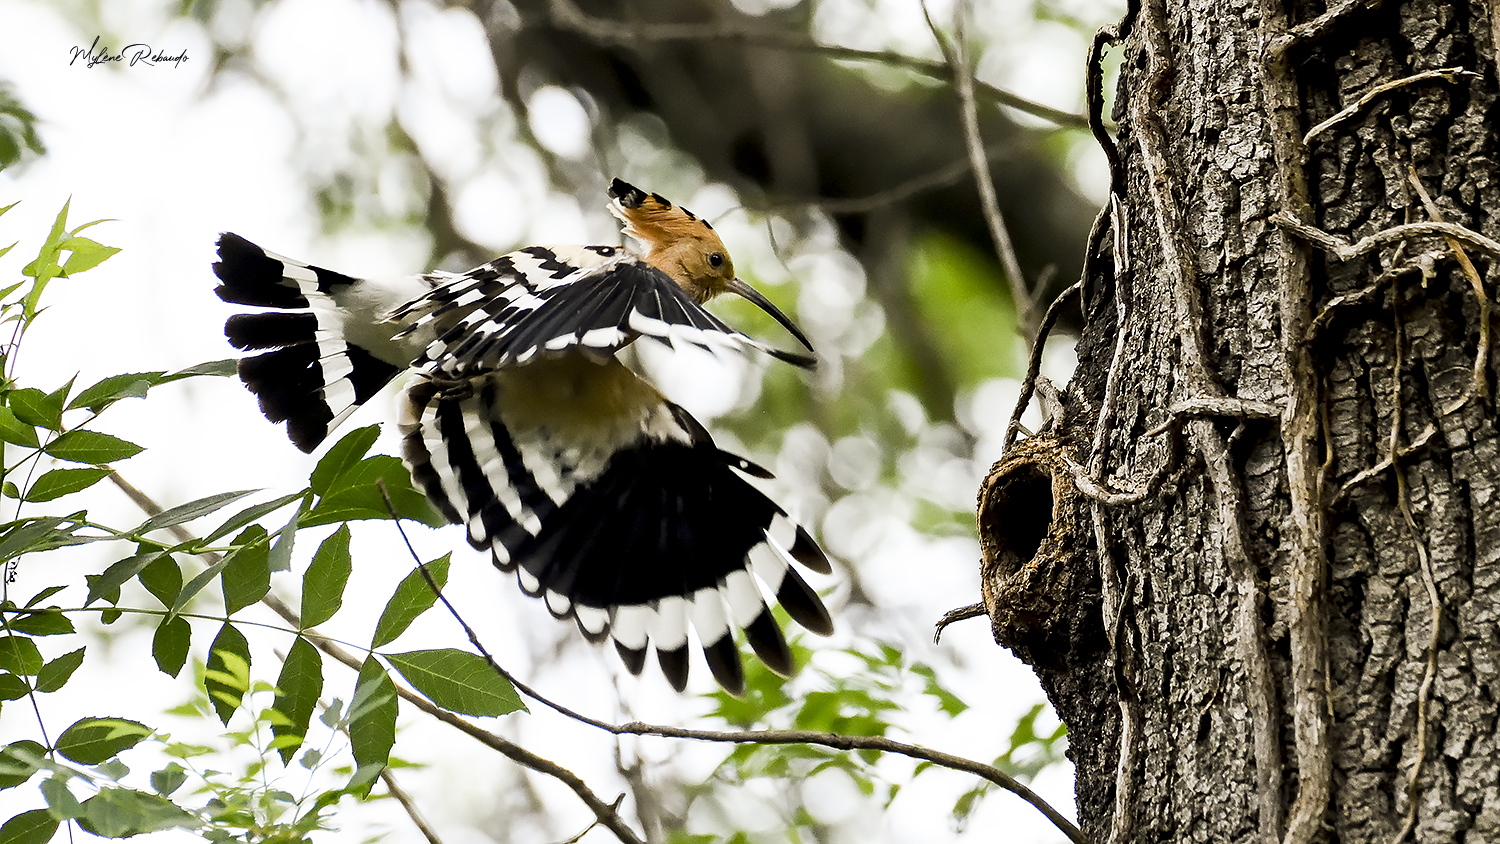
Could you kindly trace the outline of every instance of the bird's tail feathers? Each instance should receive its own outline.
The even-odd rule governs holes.
[[[217,243],[220,260],[212,266],[221,283],[215,292],[225,302],[274,310],[235,314],[226,323],[225,332],[231,344],[240,350],[258,352],[240,360],[238,370],[242,381],[259,399],[262,412],[271,422],[286,422],[289,439],[303,452],[312,452],[346,417],[388,383],[401,369],[344,338],[343,321],[334,297],[361,282],[357,279],[301,263],[267,251],[237,235],[224,232]]]

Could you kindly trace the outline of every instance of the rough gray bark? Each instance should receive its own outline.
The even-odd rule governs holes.
[[[1061,417],[1041,456],[1020,449],[996,467],[980,496],[986,597],[997,639],[1034,664],[1071,732],[1082,826],[1092,841],[1500,842],[1500,749],[1495,748],[1500,685],[1500,516],[1495,507],[1497,476],[1495,370],[1482,356],[1500,251],[1482,237],[1500,235],[1495,10],[1479,2],[1356,0],[1331,9],[1276,0],[1145,0],[1128,24],[1118,110],[1122,211],[1108,234],[1123,233],[1128,252],[1097,255],[1089,267],[1080,369],[1063,396]],[[1007,489],[1046,477],[1054,495],[1053,538],[1013,536],[1007,509],[1026,498]],[[1438,219],[1472,230],[1403,230],[1358,255],[1343,246],[1404,224]],[[1305,142],[1303,135],[1383,84],[1454,66],[1472,74],[1429,74],[1384,91]],[[1427,208],[1413,178],[1433,197]]]

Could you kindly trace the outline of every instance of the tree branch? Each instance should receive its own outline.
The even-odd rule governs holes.
[[[553,23],[603,45],[636,46],[642,42],[696,41],[724,41],[791,51],[818,53],[837,60],[874,62],[907,69],[939,81],[954,82],[953,70],[949,65],[891,51],[871,51],[820,43],[804,35],[781,31],[743,28],[716,23],[636,23],[595,18],[588,15],[571,0],[549,0],[549,9]],[[983,82],[976,82],[977,89],[995,102],[1052,122],[1062,127],[1084,129],[1089,128],[1085,116],[1052,108]]]
[[[971,168],[979,194],[985,220],[1014,301],[1023,335],[1029,343],[1036,333],[1035,295],[1028,287],[998,203],[992,175],[980,135],[976,102],[974,97],[975,83],[972,72],[968,65],[967,42],[964,26],[964,3],[955,5],[955,31],[953,43],[949,43],[931,17],[924,1],[922,7],[928,24],[950,68],[960,103],[964,140]]]

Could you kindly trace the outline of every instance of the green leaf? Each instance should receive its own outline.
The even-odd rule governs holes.
[[[390,752],[394,744],[398,704],[396,689],[382,665],[371,655],[362,665],[350,708],[348,731],[352,754],[359,772],[374,766],[377,772],[388,765]],[[360,778],[360,784],[350,788],[361,797],[367,796],[374,778],[367,775]]]
[[[73,535],[81,525],[62,517],[39,517],[12,522],[0,541],[0,562],[28,553],[94,541],[93,537],[81,537]],[[57,526],[67,524],[62,529]]]
[[[148,519],[130,533],[140,535],[156,530],[185,523],[218,510],[234,501],[256,492],[257,490],[239,491],[215,494],[181,505],[167,509]]]
[[[164,384],[192,377],[206,376],[217,377],[231,377],[237,375],[238,359],[222,359],[202,363],[165,375],[158,380],[158,384]]]
[[[48,501],[89,488],[110,474],[112,470],[103,468],[63,468],[48,471],[39,477],[26,492],[22,499],[26,501],[36,503]]]
[[[233,516],[203,539],[205,543],[211,543],[257,520],[263,516],[275,511],[294,501],[306,497],[307,493],[303,491],[278,498],[272,501],[250,506]]]
[[[934,670],[930,666],[919,664],[910,666],[910,672],[925,679],[924,694],[934,698],[938,703],[941,710],[950,718],[956,717],[966,711],[969,707],[963,700],[940,684]]]
[[[172,608],[172,613],[178,613],[183,611],[191,600],[211,582],[232,562],[232,558],[238,553],[247,552],[253,554],[257,552],[248,547],[243,547],[231,552],[197,574],[184,586]],[[260,530],[254,526],[246,531]]]
[[[389,661],[413,687],[441,707],[460,714],[476,716],[496,716],[527,709],[510,682],[496,672],[481,655],[454,649],[437,649],[385,655]]]
[[[175,678],[180,672],[187,659],[191,637],[191,628],[188,620],[179,616],[168,615],[158,626],[153,638],[152,652],[159,669],[167,675]]]
[[[63,635],[75,632],[75,628],[69,619],[55,606],[12,617],[9,621],[9,627],[12,632],[23,633],[33,636]]]
[[[341,606],[343,593],[352,569],[352,561],[350,551],[350,531],[346,523],[323,541],[314,556],[304,576],[300,613],[303,628],[315,626],[331,619]]]
[[[50,693],[61,689],[84,660],[86,648],[79,648],[45,663],[37,676],[37,691]]]
[[[185,769],[176,761],[170,763],[164,768],[150,774],[150,782],[153,790],[164,796],[172,794],[186,782],[187,774]]]
[[[261,600],[269,592],[271,571],[268,561],[269,549],[265,530],[257,524],[246,529],[234,542],[241,547],[231,552],[225,557],[221,577],[226,613],[231,615]]]
[[[53,838],[60,824],[47,809],[36,809],[21,813],[9,819],[0,828],[0,844],[45,844]]]
[[[320,497],[326,495],[334,487],[337,480],[363,457],[378,438],[379,426],[372,425],[353,430],[341,438],[320,460],[310,476],[310,486],[314,493]]]
[[[60,774],[55,774],[40,782],[39,789],[45,798],[52,816],[62,819],[73,819],[82,815],[83,811],[80,803],[67,787],[67,777]]]
[[[89,238],[75,236],[64,241],[61,245],[62,249],[68,250],[72,253],[63,265],[64,274],[69,275],[94,268],[121,250],[117,248],[103,245]]]
[[[103,787],[97,794],[82,802],[84,813],[78,820],[80,826],[93,834],[107,838],[121,838],[178,827],[188,827],[196,825],[195,819],[170,801],[158,795],[117,787]]]
[[[27,317],[34,316],[41,293],[47,282],[62,270],[56,263],[58,246],[64,235],[66,220],[71,200],[69,199],[63,206],[55,220],[51,230],[36,259],[21,269],[22,273],[38,281],[23,300]]]
[[[141,584],[168,609],[174,609],[183,600],[183,578],[180,566],[171,555],[163,554],[152,561],[141,570],[138,577]]]
[[[40,448],[40,442],[34,426],[22,422],[9,407],[0,406],[0,441],[11,443],[29,448]]]
[[[31,686],[21,677],[8,672],[0,672],[0,701],[16,700],[27,696],[31,690]]]
[[[55,594],[67,588],[65,585],[53,585],[45,588],[28,600],[25,606],[31,608]]]
[[[442,527],[447,523],[427,502],[425,497],[412,486],[410,475],[398,459],[385,455],[377,455],[361,461],[340,475],[331,489],[302,520],[303,527],[361,519],[390,519],[390,514],[376,484],[377,479],[384,483],[398,517],[409,519],[434,527]]]
[[[96,412],[122,398],[147,396],[148,389],[158,383],[164,372],[155,371],[144,373],[128,373],[107,377],[80,392],[68,405],[67,409],[85,408]]]
[[[270,571],[290,571],[290,563],[295,537],[303,510],[300,506],[278,533],[275,540],[270,549],[267,564]]]
[[[7,397],[7,403],[18,419],[25,424],[43,427],[53,431],[58,431],[62,429],[61,421],[62,405],[61,401],[54,401],[51,396],[38,389],[32,388],[12,390]]]
[[[9,671],[19,675],[34,676],[40,671],[43,665],[43,659],[35,643],[29,638],[18,636],[0,636],[0,670]]]
[[[39,768],[15,751],[23,751],[25,755],[41,760],[46,758],[46,748],[38,742],[31,740],[19,740],[0,749],[0,789],[7,789],[25,783]]]
[[[109,598],[111,604],[118,601],[120,587],[162,555],[162,551],[151,551],[137,554],[119,561],[111,565],[100,575],[89,581],[89,592],[84,605],[87,606],[102,598]]]
[[[151,728],[133,720],[114,718],[88,717],[79,720],[67,728],[57,740],[57,751],[69,760],[85,765],[97,765],[132,747],[152,733]]]
[[[247,640],[231,623],[226,622],[211,645],[204,682],[205,690],[221,722],[227,726],[232,714],[239,706],[248,687],[248,669],[251,657]],[[233,678],[233,682],[224,682],[229,678]]]
[[[312,714],[323,686],[321,655],[313,645],[299,635],[289,651],[277,681],[278,696],[275,709],[287,718],[287,724],[273,724],[272,731],[277,740],[286,738],[279,743],[279,750],[283,763],[290,763],[308,728]]]
[[[437,597],[420,566],[411,572],[400,582],[378,621],[372,640],[371,648],[378,648],[393,641],[405,631],[413,621],[435,604]],[[425,565],[428,571],[440,589],[446,585],[450,555],[445,555]]]
[[[142,447],[112,435],[88,430],[74,430],[63,434],[44,448],[44,452],[56,458],[72,462],[99,465],[127,459],[141,452]]]
[[[47,394],[47,399],[49,406],[54,406],[58,409],[59,419],[77,377],[76,374],[62,386],[51,393]]]

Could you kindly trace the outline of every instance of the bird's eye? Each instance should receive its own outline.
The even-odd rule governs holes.
[[[714,252],[709,255],[708,260],[711,267],[716,268],[722,267],[724,263],[724,257],[722,253]]]

